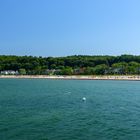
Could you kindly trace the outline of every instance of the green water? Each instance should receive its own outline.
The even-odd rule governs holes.
[[[0,140],[140,140],[140,82],[136,81],[110,81],[66,80],[57,80],[35,79],[0,79]],[[82,102],[82,97],[86,97],[86,102]]]

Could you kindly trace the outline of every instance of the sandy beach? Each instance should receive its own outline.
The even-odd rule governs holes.
[[[140,80],[140,76],[138,75],[129,75],[125,76],[127,75],[123,76],[111,76],[113,75],[109,76],[99,76],[95,75],[97,76],[93,75],[80,75],[76,76],[78,75],[65,76],[61,76],[55,75],[56,76],[41,75],[0,75],[0,78],[20,78],[18,79],[22,78],[26,78],[33,79],[37,78],[44,79],[56,79],[60,80],[58,79],[63,80],[63,79],[66,80],[64,79],[69,80],[135,80],[139,81]]]

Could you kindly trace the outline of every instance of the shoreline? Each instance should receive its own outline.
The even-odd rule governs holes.
[[[66,80],[127,80],[136,81],[140,81],[140,75],[122,75],[116,76],[108,75],[100,76],[102,75],[97,76],[99,75],[74,75],[68,76],[64,75],[66,76],[62,75],[64,76],[57,75],[53,76],[55,75],[52,76],[44,75],[0,75],[0,79],[9,79],[7,78],[11,79],[9,78],[18,79],[51,79]]]

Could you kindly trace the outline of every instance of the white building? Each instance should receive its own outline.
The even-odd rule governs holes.
[[[20,73],[18,71],[8,70],[4,70],[6,71],[1,71],[1,73],[0,71],[1,75],[16,75]]]

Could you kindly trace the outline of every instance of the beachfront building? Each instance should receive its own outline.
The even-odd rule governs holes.
[[[20,73],[18,71],[10,70],[4,70],[6,71],[1,71],[0,74],[3,75],[18,75]]]

